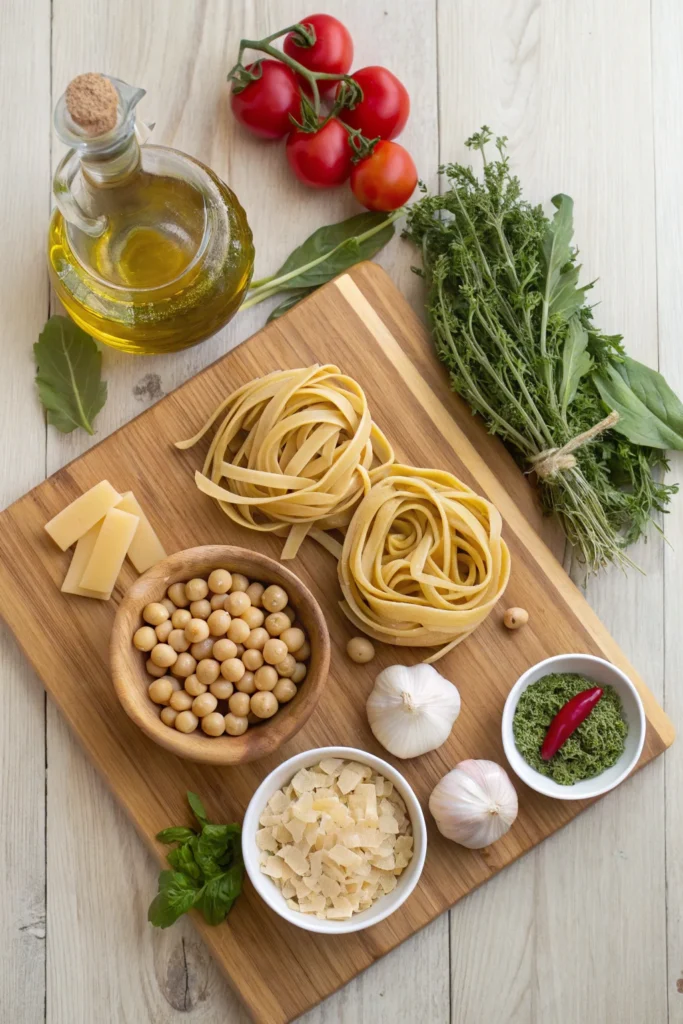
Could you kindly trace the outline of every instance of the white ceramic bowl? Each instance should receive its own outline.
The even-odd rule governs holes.
[[[544,795],[565,800],[577,800],[597,797],[616,787],[632,771],[641,754],[645,737],[646,721],[641,699],[633,683],[622,671],[608,661],[586,654],[567,654],[549,658],[528,669],[517,681],[507,697],[502,718],[502,736],[505,753],[510,765],[519,778],[532,789]],[[594,778],[578,782],[571,786],[563,786],[534,770],[523,758],[516,747],[513,734],[513,716],[520,696],[528,686],[550,673],[578,673],[598,685],[611,685],[620,697],[628,727],[624,752],[613,766]]]
[[[400,773],[387,762],[371,754],[356,748],[331,746],[311,750],[298,754],[284,762],[268,775],[255,792],[247,808],[242,829],[242,848],[246,870],[253,886],[266,903],[285,920],[308,931],[327,934],[344,934],[368,928],[385,919],[400,907],[413,891],[421,875],[426,855],[427,833],[423,812],[412,789]],[[413,856],[408,866],[398,878],[397,886],[391,893],[381,896],[370,908],[342,921],[322,920],[313,915],[291,910],[275,883],[261,871],[255,836],[260,827],[259,820],[271,796],[289,781],[302,768],[316,766],[323,758],[341,758],[365,764],[391,781],[405,802],[412,825],[414,841]]]

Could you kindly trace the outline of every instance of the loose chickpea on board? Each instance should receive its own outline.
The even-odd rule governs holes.
[[[294,700],[299,685],[305,680],[311,648],[305,631],[296,624],[296,613],[284,588],[249,580],[245,575],[220,568],[212,570],[207,579],[196,577],[184,583],[172,583],[163,599],[147,604],[142,612],[143,624],[133,633],[133,646],[147,657],[146,668],[152,679],[148,688],[149,699],[160,707],[160,720],[169,727],[188,734],[200,729],[208,738],[237,736],[275,716],[280,706]]]

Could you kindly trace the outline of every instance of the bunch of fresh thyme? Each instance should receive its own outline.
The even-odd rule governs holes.
[[[510,173],[504,138],[496,140],[498,159],[489,163],[484,152],[492,133],[485,127],[466,142],[469,148],[480,151],[485,162],[482,182],[470,168],[455,163],[441,169],[450,186],[440,195],[424,195],[409,211],[406,235],[421,249],[431,325],[438,354],[449,369],[452,387],[483,417],[490,432],[500,436],[526,471],[539,466],[538,456],[545,453],[546,472],[538,474],[543,509],[559,516],[568,538],[591,572],[609,563],[632,564],[623,549],[642,535],[655,512],[663,511],[676,487],[658,481],[667,464],[662,448],[677,447],[683,408],[659,375],[625,356],[620,336],[606,336],[595,327],[585,296],[590,285],[580,286],[576,250],[572,248],[572,200],[562,195],[552,199],[557,211],[552,220],[522,198],[519,180]],[[553,468],[546,455],[600,424],[601,431]],[[648,407],[648,394],[657,392],[659,411],[664,388],[671,416],[658,419]],[[620,423],[605,430],[602,422],[610,408],[620,413]]]

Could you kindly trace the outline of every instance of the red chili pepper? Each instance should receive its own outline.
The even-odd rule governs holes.
[[[581,692],[568,701],[560,710],[553,719],[549,727],[541,748],[541,759],[550,760],[582,722],[586,719],[603,695],[603,690],[599,687],[594,687]]]

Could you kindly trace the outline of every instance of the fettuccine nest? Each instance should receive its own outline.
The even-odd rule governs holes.
[[[488,615],[505,590],[510,572],[510,555],[501,535],[502,521],[498,509],[447,472],[394,465],[361,501],[347,529],[338,568],[345,614],[362,631],[377,640],[396,645],[425,646],[446,645],[426,661],[434,661],[468,637]]]

